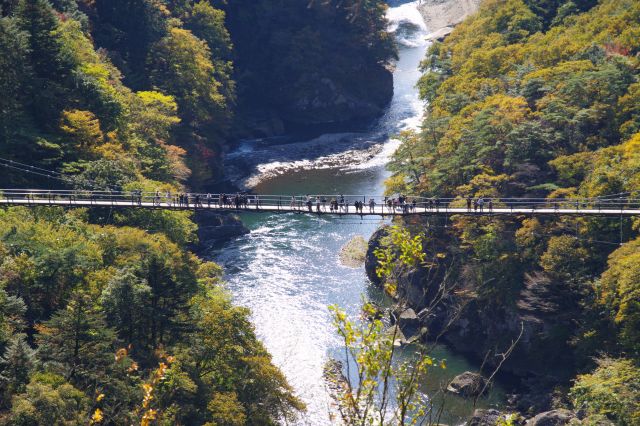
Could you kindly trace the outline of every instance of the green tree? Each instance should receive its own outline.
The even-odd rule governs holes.
[[[130,269],[125,269],[117,272],[110,280],[107,286],[102,292],[101,301],[105,311],[108,322],[113,325],[121,339],[127,344],[131,344],[135,347],[142,347],[147,343],[145,330],[150,313],[152,290],[148,285]]]
[[[602,275],[599,281],[594,284],[597,292],[599,305],[607,308],[609,318],[616,324],[619,332],[619,339],[625,349],[636,358],[640,357],[640,239],[636,239],[625,244],[611,254],[608,261],[608,268]]]
[[[184,369],[199,387],[198,395],[210,395],[210,399],[206,403],[207,414],[205,419],[214,423],[230,416],[237,422],[244,418],[256,424],[270,424],[279,418],[294,419],[306,406],[296,397],[281,371],[271,363],[271,357],[256,337],[246,309],[232,306],[229,296],[221,288],[209,288],[204,294],[194,297],[191,302],[193,320],[197,327],[186,345],[181,348],[178,357]]]
[[[0,101],[0,150],[5,158],[9,156],[15,156],[18,144],[16,140],[20,137],[20,133],[27,125],[26,107],[28,103],[27,96],[31,71],[30,63],[29,38],[28,33],[19,29],[14,19],[8,18],[0,18],[0,51],[4,52],[0,59],[0,93],[4,93]]]
[[[95,155],[95,148],[104,142],[104,136],[101,130],[99,121],[94,114],[89,111],[73,110],[68,111],[63,111],[61,119],[60,128],[68,140],[70,146],[66,147],[67,153],[71,157],[89,158]]]
[[[577,409],[584,409],[588,415],[604,415],[617,424],[624,426],[636,425],[640,419],[640,370],[634,362],[628,359],[614,359],[605,357],[597,360],[597,368],[591,373],[578,376],[571,390],[570,394]]]
[[[438,362],[430,356],[426,347],[418,346],[414,358],[409,361],[395,359],[397,343],[401,333],[397,322],[388,329],[380,319],[375,318],[375,307],[366,302],[362,311],[373,320],[358,323],[349,319],[344,311],[336,306],[330,306],[334,325],[343,341],[346,359],[344,371],[341,363],[331,362],[324,368],[337,391],[340,413],[346,423],[356,425],[380,424],[385,425],[403,425],[416,424],[433,417],[438,408],[419,391],[420,384],[427,380],[429,369],[446,367],[444,361]],[[426,254],[423,249],[423,235],[411,236],[408,230],[400,227],[390,227],[382,246],[374,252],[378,261],[376,273],[383,281],[388,292],[395,294],[398,275],[404,271],[424,265]]]
[[[47,424],[58,426],[63,426],[79,424],[86,424],[88,419],[89,400],[82,392],[65,381],[63,377],[50,374],[38,374],[33,377],[26,388],[26,392],[13,397],[11,411],[9,415],[9,424],[20,426],[31,426]]]
[[[146,60],[152,45],[167,33],[167,23],[169,12],[163,2],[152,0],[97,0],[95,4],[97,15],[95,34],[99,45],[118,52],[123,60],[123,70],[129,87],[135,90],[142,90],[148,85],[148,76],[146,72]]]
[[[587,249],[581,246],[580,241],[574,237],[569,235],[563,235],[550,238],[548,242],[546,251],[540,256],[540,264],[545,271],[552,276],[556,277],[574,286],[584,284],[584,280],[588,277],[589,253]]]
[[[4,391],[4,396],[8,398],[10,395],[23,392],[28,382],[29,384],[29,377],[36,364],[35,350],[31,348],[27,342],[25,334],[14,334],[9,342],[0,360],[0,384]]]
[[[30,62],[34,74],[31,82],[33,98],[29,105],[37,122],[42,123],[46,126],[52,126],[57,120],[57,116],[63,105],[65,97],[64,82],[71,75],[72,65],[61,53],[62,44],[56,33],[58,26],[58,20],[50,4],[45,0],[20,0],[15,15],[19,28],[29,34],[28,40],[29,44]]]
[[[187,123],[196,120],[204,122],[214,119],[220,120],[225,116],[227,104],[223,94],[219,92],[220,83],[215,80],[215,69],[211,59],[210,50],[206,43],[193,35],[190,31],[179,28],[172,28],[166,36],[155,44],[148,57],[148,63],[152,83],[161,90],[172,95],[177,99],[181,113]]]
[[[113,355],[115,351],[115,332],[106,325],[102,314],[98,308],[94,306],[90,297],[77,291],[69,301],[66,307],[56,312],[51,319],[37,327],[38,332],[36,339],[39,348],[38,356],[44,367],[61,375],[82,388],[93,388],[108,374],[107,368],[113,364]]]

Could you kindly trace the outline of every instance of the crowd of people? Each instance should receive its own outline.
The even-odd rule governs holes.
[[[157,190],[153,198],[153,204],[159,206],[166,202],[166,206],[194,208],[213,207],[225,208],[246,209],[252,206],[259,208],[261,201],[259,196],[242,193],[236,193],[235,195],[221,194],[180,193],[174,194],[168,191],[164,194]],[[319,213],[349,213],[351,207],[355,213],[364,214],[367,207],[370,214],[380,213],[375,208],[379,205],[374,198],[349,200],[342,194],[328,198],[324,195],[312,195],[308,194],[304,196],[291,196],[289,205],[290,209],[303,210]],[[415,198],[410,199],[402,194],[396,197],[386,197],[381,201],[382,213],[394,214],[399,213],[405,214],[417,212],[418,202]],[[486,207],[489,212],[493,211],[493,199],[475,198],[468,196],[466,200],[467,211],[484,212]],[[420,202],[420,207],[424,207],[428,211],[439,211],[442,207],[441,199],[434,197]],[[132,202],[142,205],[144,196],[141,190],[131,191]],[[275,203],[279,206],[283,205],[280,197],[277,201],[269,200],[266,204],[271,205]]]
[[[259,196],[240,193],[234,195],[220,194],[181,193],[173,194],[169,191],[162,193],[157,190],[153,196],[153,204],[157,206],[166,205],[172,207],[200,208],[207,207],[246,209],[252,206],[259,208],[261,201]],[[331,197],[330,199],[323,195],[312,195],[308,194],[304,197],[291,195],[289,207],[293,209],[302,210],[306,208],[307,212],[326,213],[348,213],[351,205],[356,213],[363,214],[367,205],[369,214],[379,213],[375,210],[378,204],[374,198],[367,200],[348,200],[342,194]],[[410,199],[402,194],[397,197],[385,197],[382,201],[382,213],[394,214],[399,213],[415,213],[419,204],[415,198]],[[493,211],[493,199],[473,198],[469,196],[466,200],[467,211],[484,212],[486,206],[489,211]],[[441,200],[435,197],[421,201],[421,207],[428,211],[439,211],[441,207]],[[131,194],[131,202],[141,206],[143,199],[149,199],[139,190],[133,190]],[[282,206],[281,196],[277,201],[270,200],[265,204]]]
[[[264,208],[338,214],[351,213],[362,214],[407,214],[419,212],[442,211],[462,213],[466,202],[466,211],[470,213],[493,213],[496,200],[488,197],[474,197],[470,196],[455,198],[411,198],[401,195],[395,197],[373,198],[340,195],[330,196],[324,195],[284,196],[257,195],[237,192],[235,195],[203,193],[173,193],[166,191],[145,192],[137,190],[123,192],[110,190],[98,191],[63,190],[63,191],[44,191],[39,194],[33,192],[19,193],[28,199],[35,199],[45,195],[51,201],[66,198],[71,202],[89,199],[92,204],[106,200],[111,202],[129,200],[132,205],[147,206],[150,202],[155,206],[161,207],[165,205],[170,208],[206,208],[257,209]],[[502,213],[506,208],[547,209],[572,208],[576,210],[592,208],[600,210],[614,207],[619,210],[627,204],[623,199],[550,199],[515,198],[500,200],[498,212]],[[290,196],[289,209],[285,207]],[[12,197],[10,192],[7,197]]]

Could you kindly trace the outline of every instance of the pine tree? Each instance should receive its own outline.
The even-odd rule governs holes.
[[[58,27],[58,19],[50,5],[46,0],[20,0],[16,12],[16,16],[19,28],[29,34],[30,61],[34,72],[33,87],[33,100],[32,105],[36,120],[49,126],[53,126],[57,120],[60,108],[63,89],[61,84],[70,74],[72,68],[71,63],[60,54],[61,44],[55,33]]]
[[[29,74],[29,66],[28,62],[29,52],[28,34],[18,28],[14,19],[3,17],[0,21],[0,54],[0,91],[3,95],[0,99],[0,143],[7,140],[8,136],[11,132],[13,122],[22,109],[24,100],[24,93],[20,90],[24,88]]]
[[[26,340],[26,334],[19,333],[12,336],[2,357],[0,357],[0,385],[8,395],[7,396],[24,391],[26,385],[29,381],[29,375],[36,363],[35,350],[30,347]]]
[[[45,366],[62,375],[68,380],[82,388],[85,388],[97,382],[107,374],[107,367],[113,364],[113,355],[115,351],[115,332],[106,325],[102,312],[98,309],[87,295],[78,292],[73,295],[66,308],[56,312],[50,320],[38,327],[39,334],[35,337],[39,347],[39,357]]]

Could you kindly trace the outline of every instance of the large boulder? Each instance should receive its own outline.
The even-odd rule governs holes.
[[[502,417],[502,413],[497,410],[493,409],[476,409],[473,414],[471,418],[467,423],[467,426],[495,426],[498,422],[498,420]]]
[[[362,266],[365,261],[368,248],[367,241],[360,235],[356,235],[343,246],[340,251],[339,256],[341,264],[348,267],[357,268]]]
[[[483,390],[486,384],[486,380],[479,374],[467,371],[455,377],[449,384],[447,388],[447,391],[461,396],[468,397],[478,396]]]
[[[541,413],[532,418],[527,420],[526,426],[561,426],[569,424],[576,416],[574,412],[564,409],[557,409],[555,410],[549,411]]]
[[[198,236],[200,248],[204,248],[227,241],[250,232],[244,225],[237,215],[229,213],[220,213],[202,210],[196,212],[195,219],[198,224]]]
[[[418,316],[412,308],[405,309],[397,315],[397,321],[398,325],[403,332],[407,335],[414,334],[420,327],[420,320]]]

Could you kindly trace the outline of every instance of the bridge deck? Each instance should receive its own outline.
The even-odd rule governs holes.
[[[481,210],[444,206],[434,207],[419,205],[414,209],[410,209],[406,212],[378,204],[372,210],[368,205],[364,206],[362,213],[356,211],[354,206],[342,207],[334,215],[370,216],[413,215],[450,215],[454,214],[475,215],[561,215],[630,216],[640,216],[640,208],[610,208],[606,205],[601,208],[591,207],[582,208],[550,207],[541,205],[525,206],[512,205],[507,207],[501,206],[490,209],[486,206]],[[240,212],[287,213],[292,212],[312,214],[331,214],[328,204],[317,213],[315,203],[310,212],[305,205],[292,206],[288,203],[276,204],[261,203],[258,205],[250,204],[246,207],[223,207],[213,203],[209,206],[206,202],[196,207],[192,204],[188,206],[169,203],[140,202],[119,200],[63,199],[13,198],[0,198],[0,206],[52,206],[75,207],[133,208],[152,209],[183,210],[194,210]]]

